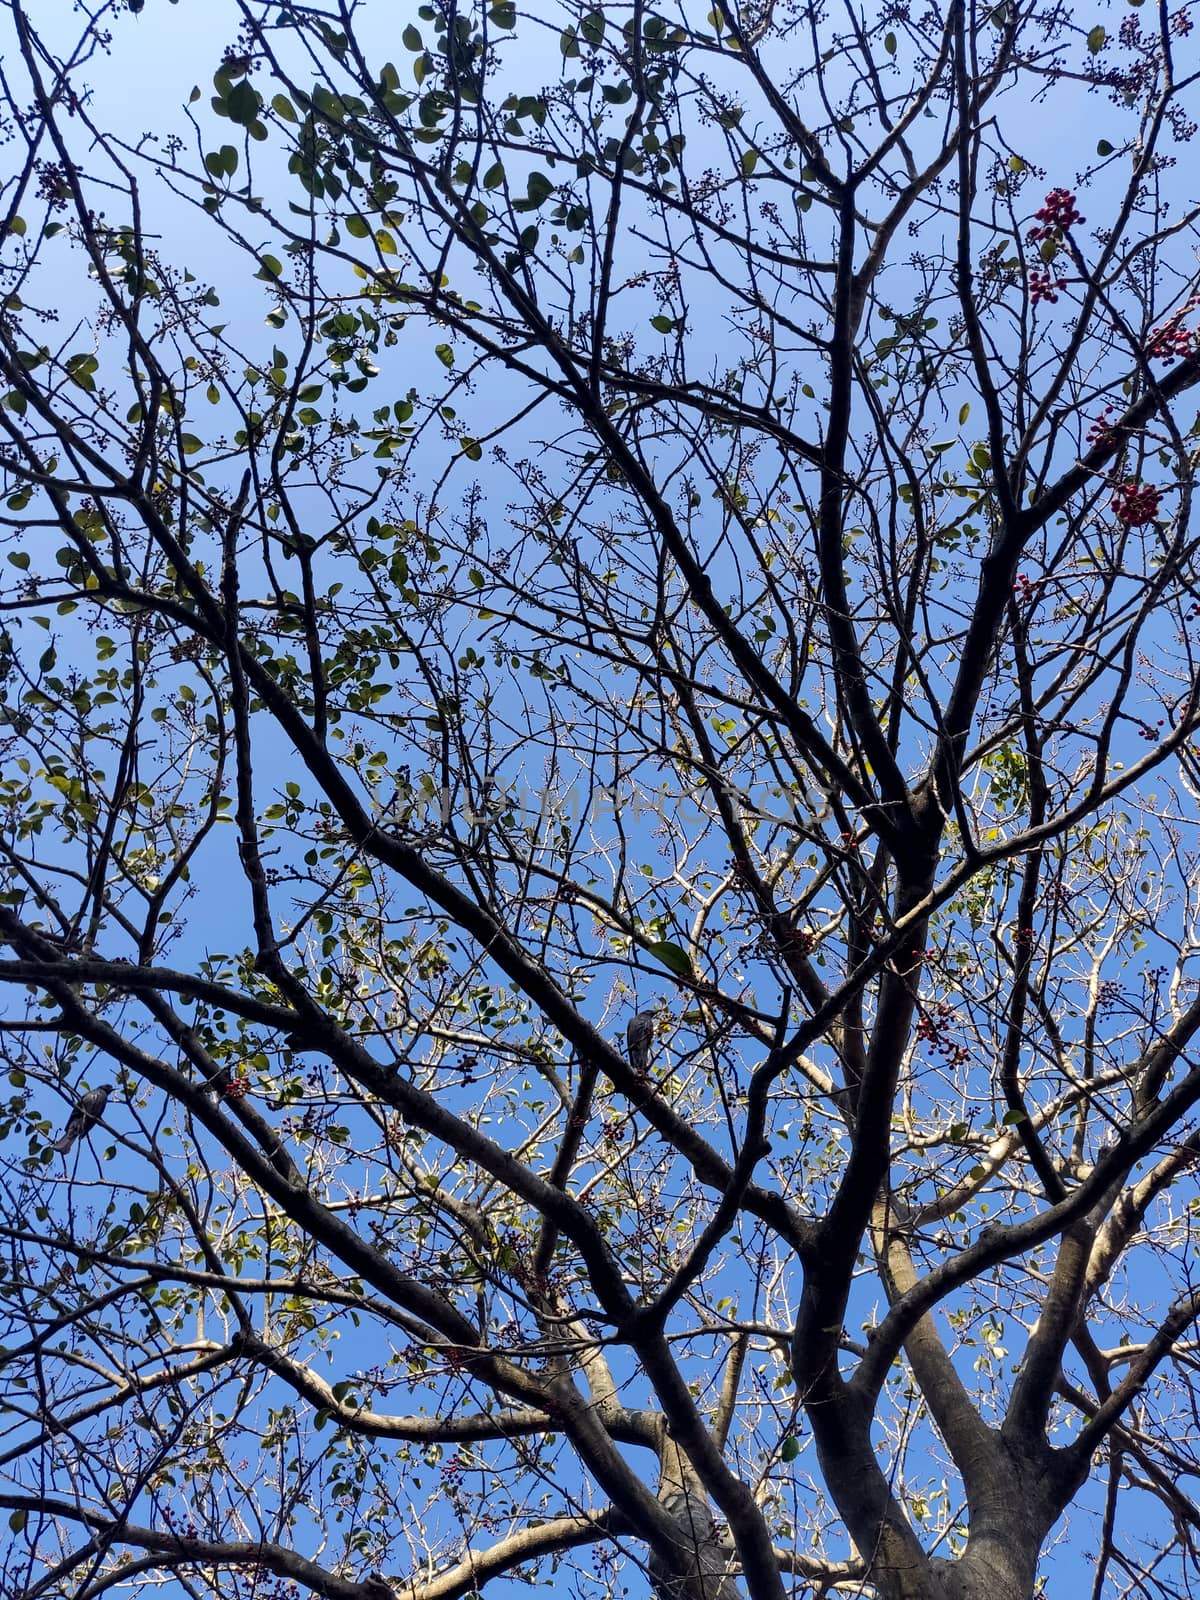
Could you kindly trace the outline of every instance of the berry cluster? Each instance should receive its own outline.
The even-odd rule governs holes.
[[[916,1030],[916,1038],[919,1043],[929,1044],[943,1059],[948,1067],[961,1067],[970,1061],[970,1052],[965,1046],[953,1043],[947,1036],[948,1028],[954,1019],[954,1008],[946,1001],[940,1001],[922,1008]]]
[[[1067,287],[1067,280],[1057,277],[1046,269],[1033,269],[1028,276],[1028,287],[1032,304],[1043,302],[1056,303],[1059,297],[1059,291]]]
[[[1161,488],[1150,485],[1144,485],[1132,478],[1123,481],[1116,486],[1111,504],[1116,519],[1127,528],[1135,528],[1151,523],[1158,514],[1162,493]]]
[[[619,1145],[625,1134],[626,1129],[624,1119],[617,1117],[603,1120],[601,1133],[602,1143],[611,1150]]]
[[[816,937],[810,930],[789,925],[778,932],[777,937],[778,944],[785,950],[789,949],[803,955],[809,954],[816,944]]]
[[[189,1517],[185,1525],[179,1526],[172,1511],[168,1508],[164,1508],[162,1514],[164,1522],[171,1533],[178,1540],[197,1540],[200,1536],[199,1530],[193,1518]]]
[[[753,874],[752,869],[748,861],[729,858],[727,868],[731,884],[736,889],[744,889],[753,888]]]
[[[461,1452],[455,1451],[442,1462],[441,1469],[443,1492],[460,1517],[467,1516],[467,1504],[464,1492],[464,1476],[471,1462]],[[494,1515],[485,1509],[481,1510],[477,1506],[473,1513],[475,1522],[487,1532],[494,1532],[498,1524]]]
[[[249,1091],[249,1084],[247,1079],[239,1076],[229,1078],[225,1084],[222,1091],[225,1099],[231,1101],[238,1101],[244,1099]]]
[[[1019,602],[1033,602],[1038,596],[1039,584],[1024,573],[1018,573],[1013,584],[1013,596]]]
[[[1152,330],[1147,339],[1145,350],[1147,359],[1161,361],[1168,365],[1195,352],[1200,344],[1196,330],[1183,327],[1184,319],[1200,305],[1200,297],[1193,297],[1165,322]]]
[[[1143,58],[1133,62],[1123,69],[1119,67],[1112,68],[1104,75],[1102,80],[1113,88],[1128,104],[1132,103],[1130,98],[1143,94],[1155,78],[1155,68],[1152,60]]]
[[[1106,404],[1098,418],[1089,427],[1086,436],[1087,443],[1093,446],[1108,445],[1115,442],[1120,431],[1110,420],[1114,410],[1113,404]]]
[[[38,175],[38,197],[46,202],[52,210],[64,209],[71,197],[70,181],[65,169],[59,164],[46,161],[37,164],[36,170]]]
[[[1159,718],[1155,724],[1147,723],[1138,724],[1138,736],[1149,742],[1155,742],[1159,736],[1159,731],[1164,725],[1164,719]]]
[[[1105,979],[1100,982],[1097,989],[1097,1008],[1101,1010],[1112,1009],[1121,1004],[1122,994],[1120,982],[1114,979]]]
[[[1078,211],[1074,194],[1064,188],[1054,188],[1047,195],[1043,206],[1035,215],[1038,224],[1027,233],[1029,243],[1052,239],[1060,242],[1069,229],[1087,221]]]
[[[593,1569],[608,1593],[617,1593],[614,1580],[618,1561],[617,1551],[606,1541],[598,1540],[591,1545],[591,1557]]]

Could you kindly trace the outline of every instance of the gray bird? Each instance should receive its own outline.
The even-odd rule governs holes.
[[[63,1154],[79,1139],[87,1135],[105,1110],[108,1097],[113,1088],[112,1084],[106,1084],[84,1094],[70,1116],[63,1133],[58,1139],[51,1141],[51,1147]]]
[[[395,1591],[392,1585],[381,1572],[373,1572],[361,1583],[361,1591],[368,1600],[396,1600]]]
[[[627,1053],[629,1063],[634,1072],[640,1074],[647,1070],[650,1052],[653,1041],[655,1024],[655,1014],[651,1011],[637,1013],[629,1022],[626,1033]]]

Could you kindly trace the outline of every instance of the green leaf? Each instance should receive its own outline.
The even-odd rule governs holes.
[[[515,27],[517,18],[516,7],[512,0],[501,0],[489,10],[489,17],[493,24],[501,29],[510,30]]]
[[[282,264],[275,256],[265,253],[260,259],[261,264],[260,271],[255,274],[256,278],[268,281],[276,280],[281,276],[283,269]]]
[[[579,56],[580,52],[578,37],[575,28],[566,28],[560,36],[560,50],[563,58],[574,58]]]
[[[1017,1108],[1013,1108],[1006,1112],[1001,1120],[1002,1124],[1010,1126],[1019,1124],[1028,1120],[1028,1115],[1024,1110]]]
[[[959,411],[958,420],[960,426],[964,425],[968,419],[971,407],[969,402],[964,402]]]
[[[366,220],[356,213],[351,213],[343,220],[346,231],[354,238],[361,239],[369,237],[371,233],[370,225]]]
[[[204,166],[211,176],[218,178],[233,176],[237,169],[239,160],[238,151],[231,145],[224,145],[217,151],[210,152],[204,156]]]
[[[288,97],[281,93],[277,93],[272,99],[271,104],[275,112],[284,120],[291,123],[295,123],[299,120],[298,115]]]
[[[476,439],[468,437],[464,437],[459,440],[464,454],[470,461],[479,461],[482,456],[482,447]]]
[[[793,1461],[800,1454],[800,1441],[794,1436],[789,1435],[782,1442],[780,1453],[781,1459],[785,1463]]]
[[[1099,156],[1106,157],[1113,153],[1114,147],[1107,139],[1102,139],[1098,141],[1096,149]]]
[[[676,324],[672,318],[664,314],[660,314],[651,318],[651,326],[664,335],[674,331]]]
[[[669,941],[656,941],[648,945],[649,951],[671,971],[677,975],[690,977],[694,975],[694,968],[690,957],[686,951],[677,944]]]
[[[884,44],[885,51],[890,55],[895,56],[897,49],[897,40],[894,32],[889,32],[885,35]]]
[[[1088,32],[1087,41],[1090,53],[1097,54],[1105,45],[1107,36],[1105,27],[1101,25],[1096,25]]]
[[[555,186],[551,180],[543,173],[536,171],[530,174],[527,184],[527,200],[531,205],[536,206],[540,205],[554,192]]]
[[[67,372],[75,384],[86,392],[94,392],[96,387],[94,377],[99,365],[97,358],[89,353],[78,353],[69,357],[65,363]]]
[[[587,44],[594,47],[600,45],[603,39],[605,30],[605,20],[604,13],[600,10],[593,10],[584,16],[580,24],[580,31]]]
[[[230,119],[241,126],[247,126],[256,119],[262,103],[261,98],[249,82],[244,79],[232,87],[225,97],[225,101]]]
[[[503,165],[497,160],[487,171],[483,177],[483,187],[487,190],[494,190],[500,187],[504,181],[505,173]]]
[[[753,173],[758,161],[758,152],[753,149],[746,149],[741,156],[740,162],[742,173],[747,176]]]
[[[414,52],[422,51],[424,47],[422,37],[418,29],[410,23],[404,29],[402,33],[402,42],[407,50]]]
[[[441,363],[447,368],[452,368],[454,364],[454,353],[453,349],[450,345],[443,343],[435,346],[435,354]]]
[[[193,434],[183,433],[180,440],[181,447],[185,455],[195,454],[203,448],[203,441]]]
[[[30,566],[30,557],[28,553],[23,551],[9,553],[7,560],[20,570],[28,570]]]
[[[27,1508],[20,1508],[10,1513],[8,1524],[13,1533],[22,1533],[26,1526],[28,1515]]]

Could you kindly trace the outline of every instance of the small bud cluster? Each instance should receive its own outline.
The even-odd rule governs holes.
[[[1064,188],[1054,188],[1047,195],[1043,207],[1035,214],[1038,225],[1028,231],[1027,238],[1030,243],[1050,239],[1061,241],[1068,230],[1087,221],[1078,211],[1074,194]]]
[[[1127,479],[1116,486],[1111,504],[1116,519],[1127,528],[1139,527],[1152,522],[1158,513],[1163,490],[1155,486],[1141,484],[1135,479]]]

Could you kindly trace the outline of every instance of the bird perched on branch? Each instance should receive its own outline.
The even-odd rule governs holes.
[[[647,1068],[655,1029],[655,1014],[651,1011],[637,1013],[629,1022],[626,1033],[627,1053],[629,1064],[635,1073],[642,1074]]]
[[[370,1600],[396,1600],[395,1588],[381,1572],[373,1572],[361,1583],[362,1593]]]
[[[112,1084],[106,1084],[84,1094],[70,1116],[63,1132],[58,1139],[51,1141],[51,1147],[63,1154],[79,1139],[87,1135],[103,1113],[112,1088]]]

